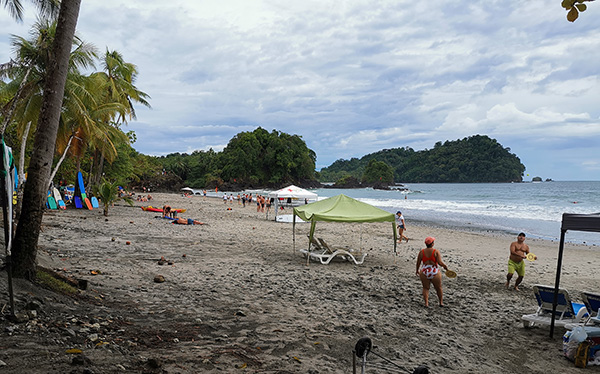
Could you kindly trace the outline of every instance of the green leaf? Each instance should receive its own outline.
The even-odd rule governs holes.
[[[584,12],[587,8],[587,5],[585,4],[576,4],[575,6],[580,12]]]
[[[567,20],[571,22],[574,22],[578,17],[579,13],[577,9],[578,8],[573,7],[568,13],[567,16]]]
[[[563,0],[561,4],[561,6],[567,10],[571,9],[573,6],[575,2],[575,0]]]

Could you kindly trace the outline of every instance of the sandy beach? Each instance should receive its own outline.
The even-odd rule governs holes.
[[[367,373],[412,372],[418,365],[427,365],[433,373],[582,373],[562,356],[562,331],[559,327],[551,340],[547,328],[523,329],[520,316],[536,311],[532,284],[554,284],[558,242],[530,239],[526,241],[539,260],[527,263],[527,272],[520,292],[504,288],[509,246],[517,237],[490,233],[463,232],[413,225],[406,216],[408,243],[399,244],[394,256],[391,223],[318,223],[316,235],[330,243],[364,249],[369,253],[361,266],[342,260],[325,265],[308,261],[298,250],[307,248],[308,223],[296,224],[295,250],[291,224],[265,220],[265,213],[256,213],[256,205],[244,207],[217,199],[157,193],[152,201],[130,207],[122,202],[111,208],[106,218],[100,210],[50,211],[45,215],[38,256],[40,264],[73,278],[88,280],[88,288],[75,298],[58,295],[19,280],[15,283],[17,310],[24,310],[27,303],[37,304],[37,313],[27,323],[13,324],[3,317],[0,346],[0,372],[11,373],[352,373],[352,350],[358,339],[367,335],[374,343],[373,352],[395,363],[381,366],[384,360],[372,354],[368,358]],[[419,278],[415,274],[415,260],[426,236],[434,236],[445,262],[459,277],[443,280],[445,308],[439,308],[432,288],[432,307],[424,308]],[[600,260],[600,248],[581,245],[566,245],[561,283],[575,301],[581,301],[579,291],[600,291],[600,279],[596,265]],[[163,206],[188,209],[179,216],[201,220],[206,225],[173,225],[156,213],[142,211],[141,205]],[[0,273],[0,305],[5,309],[8,302],[5,271]],[[156,275],[165,276],[163,284],[153,281]],[[81,354],[67,353],[69,349],[81,349]],[[587,371],[598,372],[600,367],[589,367]]]

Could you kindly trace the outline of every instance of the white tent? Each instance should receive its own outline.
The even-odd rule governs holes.
[[[273,200],[272,206],[275,210],[275,219],[276,219],[280,206],[298,206],[307,203],[315,202],[319,199],[317,194],[296,186],[295,185],[291,185],[286,187],[268,194],[268,198]]]

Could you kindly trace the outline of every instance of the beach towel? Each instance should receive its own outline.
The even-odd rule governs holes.
[[[578,347],[575,356],[575,366],[581,368],[585,368],[587,365],[589,354],[590,348],[592,344],[592,343],[586,340],[582,342],[581,342]]]

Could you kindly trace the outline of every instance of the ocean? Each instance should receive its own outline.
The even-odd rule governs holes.
[[[337,195],[341,193],[391,212],[402,211],[409,228],[411,223],[425,223],[447,228],[475,231],[486,231],[513,234],[524,232],[530,237],[559,241],[562,213],[592,214],[600,212],[600,181],[553,181],[534,183],[428,184],[403,184],[404,190],[394,190],[388,191],[369,189],[331,189],[327,188],[312,190],[318,194],[320,199]],[[600,233],[591,233],[575,231],[568,231],[564,240],[575,243],[600,246]]]

